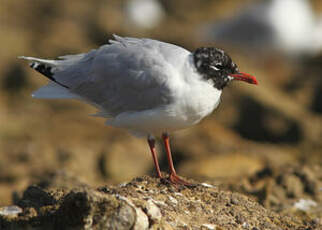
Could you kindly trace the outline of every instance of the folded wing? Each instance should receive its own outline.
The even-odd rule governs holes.
[[[53,81],[33,94],[40,98],[75,98],[82,99],[98,107],[103,113],[111,116],[115,116],[123,112],[134,111],[140,111],[171,103],[173,89],[169,87],[168,83],[176,77],[180,77],[177,71],[189,54],[188,51],[177,46],[149,39],[124,38],[115,36],[115,40],[110,41],[110,43],[88,53],[77,55],[71,55],[60,57],[61,60],[48,60],[24,57],[37,65],[44,65],[44,68],[47,72],[37,70]]]

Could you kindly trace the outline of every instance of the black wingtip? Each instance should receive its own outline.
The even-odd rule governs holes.
[[[32,62],[30,65],[30,67],[34,69],[50,79],[53,78],[54,73],[52,71],[52,67],[38,62]]]
[[[49,66],[45,64],[38,62],[32,62],[31,64],[30,62],[30,67],[34,69],[48,78],[58,84],[66,88],[70,88],[69,87],[59,82],[54,78],[54,74],[52,70],[52,66]]]

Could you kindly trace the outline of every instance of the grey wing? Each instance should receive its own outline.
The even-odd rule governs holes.
[[[174,66],[182,65],[184,58],[190,53],[186,50],[177,46],[148,39],[122,38],[116,36],[116,41],[111,41],[111,45],[105,45],[80,59],[76,64],[69,66],[55,75],[56,79],[63,84],[68,86],[73,94],[79,95],[87,101],[95,105],[111,116],[115,116],[123,112],[132,111],[141,111],[168,104],[172,102],[172,91],[168,84],[170,79],[179,74]]]

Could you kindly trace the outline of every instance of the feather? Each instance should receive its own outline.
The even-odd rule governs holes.
[[[47,99],[56,99],[60,98],[71,99],[77,99],[81,98],[77,95],[72,93],[67,89],[54,82],[49,82],[47,85],[40,88],[32,93],[32,97],[42,99],[40,98]]]

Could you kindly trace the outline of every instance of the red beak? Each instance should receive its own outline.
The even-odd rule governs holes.
[[[244,81],[248,83],[257,85],[258,83],[258,82],[255,77],[251,75],[246,73],[240,72],[241,73],[233,74],[228,75],[232,77],[236,80],[239,80]]]

